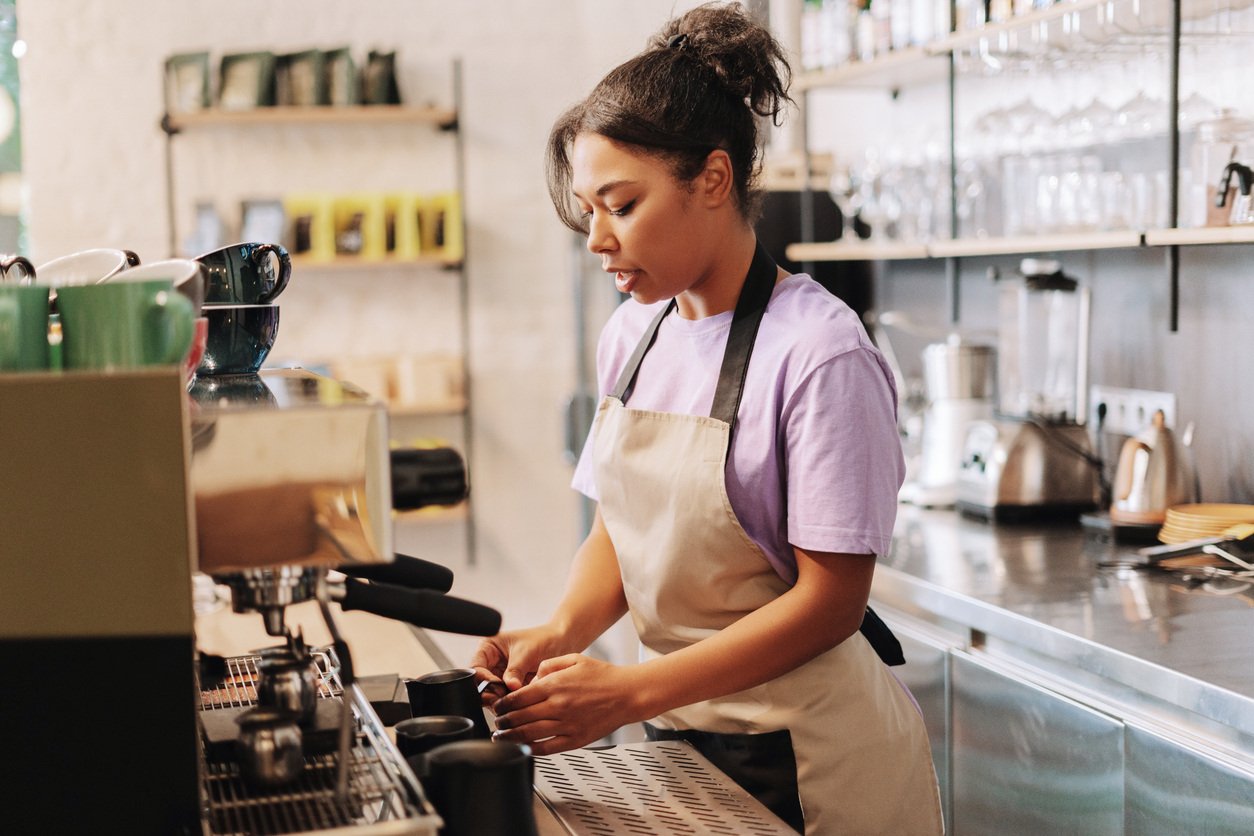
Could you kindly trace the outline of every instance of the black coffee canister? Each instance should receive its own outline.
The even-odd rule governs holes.
[[[443,836],[538,836],[533,797],[531,749],[524,744],[478,740],[469,740],[441,745],[426,754],[427,775],[422,782],[434,807],[444,821]]]

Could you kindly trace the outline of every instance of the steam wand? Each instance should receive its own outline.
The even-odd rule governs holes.
[[[319,585],[317,600],[322,616],[332,639],[332,646],[339,663],[339,673],[342,689],[341,712],[338,747],[336,784],[336,801],[348,802],[348,779],[349,757],[353,731],[351,704],[349,696],[354,685],[353,668],[349,649],[332,615],[324,585]]]

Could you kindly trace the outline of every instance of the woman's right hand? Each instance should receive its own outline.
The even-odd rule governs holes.
[[[470,666],[475,669],[477,680],[489,683],[481,694],[483,704],[490,708],[507,693],[519,689],[534,677],[541,662],[570,651],[562,645],[560,633],[548,624],[514,631],[503,632],[482,641],[470,661]]]

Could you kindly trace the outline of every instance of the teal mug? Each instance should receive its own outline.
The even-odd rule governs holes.
[[[58,303],[62,335],[61,352],[63,368],[105,370],[181,363],[190,346],[194,330],[195,313],[191,302],[174,290],[173,282],[169,279],[128,281],[117,277],[101,284],[61,286],[58,290]]]
[[[0,372],[40,370],[49,368],[50,362],[49,347],[49,287],[0,283]]]

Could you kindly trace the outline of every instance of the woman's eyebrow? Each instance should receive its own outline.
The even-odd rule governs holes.
[[[628,185],[633,185],[635,181],[620,179],[606,182],[597,188],[594,194],[598,197],[602,197],[609,192],[621,186]],[[578,191],[572,190],[575,197],[580,197]]]

